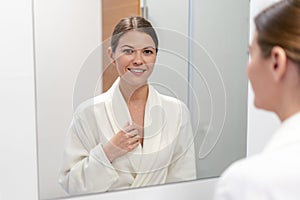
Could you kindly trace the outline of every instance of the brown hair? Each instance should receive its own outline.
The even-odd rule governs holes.
[[[112,35],[111,44],[112,51],[115,52],[117,46],[120,38],[127,32],[131,30],[135,30],[148,34],[153,40],[155,44],[156,48],[156,53],[158,50],[158,39],[155,31],[150,22],[143,18],[143,17],[138,16],[134,16],[132,17],[124,18],[119,21],[119,22],[115,27]]]
[[[270,56],[272,48],[275,46],[280,46],[286,51],[287,57],[296,63],[300,66],[300,0],[283,0],[275,4],[274,4],[261,12],[255,19],[255,24],[257,32],[258,39],[257,39],[259,47],[261,48],[262,53],[265,58]]]

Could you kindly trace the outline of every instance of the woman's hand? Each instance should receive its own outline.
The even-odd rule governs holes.
[[[140,136],[138,127],[135,125],[129,125],[119,132],[114,136],[113,136],[109,142],[103,145],[103,149],[107,156],[110,161],[111,162],[117,158],[131,151],[137,147],[139,145],[140,141]]]

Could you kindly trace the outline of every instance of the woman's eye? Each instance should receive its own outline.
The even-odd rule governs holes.
[[[247,54],[250,59],[251,57],[251,52],[249,51],[247,51]]]
[[[132,54],[134,51],[131,49],[125,49],[124,48],[123,53],[128,54]]]
[[[144,53],[148,55],[153,54],[153,51],[151,50],[145,50]]]

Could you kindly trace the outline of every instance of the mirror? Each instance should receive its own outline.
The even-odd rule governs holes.
[[[92,1],[68,0],[64,1],[52,0],[34,0],[34,13],[35,51],[36,65],[35,72],[36,86],[39,190],[40,199],[48,199],[59,198],[68,196],[58,183],[60,169],[63,158],[65,139],[75,110],[80,104],[88,99],[100,94],[109,87],[113,80],[106,80],[102,74],[108,73],[108,78],[112,77],[110,70],[105,70],[109,62],[106,53],[109,36],[113,30],[107,30],[107,25],[104,19],[110,20],[114,14],[113,8],[117,8],[124,10],[131,5],[137,8],[130,12],[143,13],[152,24],[157,32],[159,40],[159,50],[154,71],[149,81],[160,93],[179,99],[187,105],[190,111],[193,131],[197,179],[209,178],[219,176],[227,166],[236,160],[246,155],[247,89],[247,82],[244,70],[248,60],[247,52],[248,42],[248,16],[249,2],[240,2],[236,0],[234,4],[210,1],[151,0],[137,1],[122,1],[96,0]],[[232,6],[237,8],[236,18],[222,14],[223,9]],[[232,31],[236,28],[231,26],[241,27],[239,31]],[[105,7],[110,1],[112,8]],[[209,15],[218,11],[219,14]],[[122,8],[120,1],[124,4]]]

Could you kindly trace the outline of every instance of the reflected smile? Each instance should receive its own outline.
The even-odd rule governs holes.
[[[128,70],[134,73],[142,73],[146,71],[145,69],[135,68],[128,68]]]

